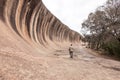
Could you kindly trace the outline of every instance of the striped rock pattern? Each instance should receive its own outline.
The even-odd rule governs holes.
[[[45,6],[42,2],[42,0],[0,0],[0,18],[3,22],[9,26],[9,28],[16,32],[19,36],[28,42],[31,43],[35,44],[39,46],[44,46],[49,45],[50,42],[54,43],[57,42],[61,43],[64,42],[79,42],[81,38],[80,34],[72,30],[65,25],[53,15],[51,13]]]

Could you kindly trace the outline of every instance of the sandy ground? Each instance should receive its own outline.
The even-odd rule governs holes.
[[[6,27],[5,26],[1,21],[0,24],[1,22],[0,27],[1,27],[0,32],[0,80],[120,80],[120,62],[118,61],[102,58],[98,56],[91,55],[93,52],[87,49],[80,45],[74,45],[75,50],[74,55],[74,59],[71,59],[69,58],[68,47],[65,47],[63,50],[62,48],[58,50],[48,52],[44,54],[39,51],[38,51],[31,46],[19,37],[16,35]]]
[[[26,54],[23,52],[18,52],[20,53],[14,52],[16,53],[8,52],[0,52],[0,80],[120,80],[120,62],[108,59],[100,58],[94,56],[86,53],[90,52],[88,51],[87,50],[82,48],[80,51],[82,50],[84,53],[75,52],[74,55],[74,59],[70,59],[69,56],[68,51],[64,50],[61,50],[53,52],[53,55],[41,56],[38,53],[38,56]]]

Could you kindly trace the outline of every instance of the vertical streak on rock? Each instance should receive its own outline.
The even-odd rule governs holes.
[[[45,46],[50,45],[49,42],[53,42],[52,43],[56,42],[60,43],[65,42],[79,42],[81,38],[80,34],[68,28],[66,25],[62,24],[60,20],[59,20],[54,16],[51,13],[44,5],[41,0],[0,0],[0,19],[6,23],[4,24],[6,24],[20,36],[28,42],[39,46],[42,46],[47,47]]]
[[[0,19],[3,21],[5,21],[4,16],[4,11],[6,0],[0,0]]]

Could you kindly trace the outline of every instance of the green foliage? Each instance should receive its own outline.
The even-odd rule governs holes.
[[[102,46],[103,49],[109,52],[109,55],[114,55],[120,57],[120,43],[119,42],[115,40],[116,41],[112,41],[108,42]]]
[[[97,9],[96,10],[94,13],[91,13],[88,15],[88,19],[83,22],[82,24],[82,28],[86,31],[88,31],[84,33],[90,33],[88,34],[84,34],[85,36],[85,41],[89,42],[88,43],[88,47],[93,48],[91,49],[101,50],[101,49],[108,52],[108,55],[112,55],[120,57],[120,1],[118,0],[108,0],[106,4],[102,6]]]

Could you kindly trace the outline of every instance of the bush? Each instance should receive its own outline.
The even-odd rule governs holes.
[[[119,57],[120,57],[120,43],[117,41],[116,40],[108,42],[102,46],[103,49],[109,53],[109,55],[113,55]]]

